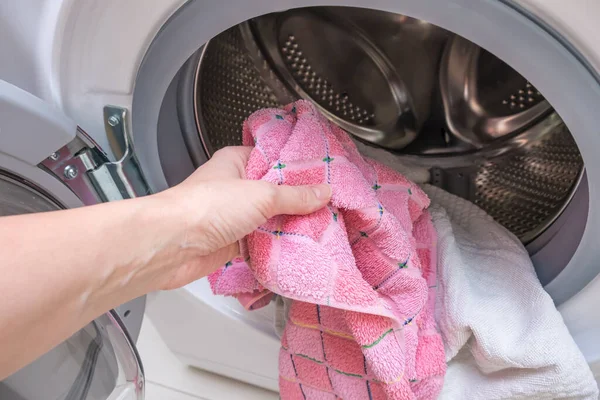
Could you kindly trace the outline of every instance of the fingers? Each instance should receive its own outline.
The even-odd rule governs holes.
[[[201,261],[203,265],[202,272],[201,276],[194,278],[198,279],[213,272],[217,269],[240,255],[239,243],[235,242],[216,251],[215,252],[203,257]]]
[[[331,198],[331,189],[329,185],[324,185],[306,186],[276,186],[275,191],[275,197],[270,212],[271,216],[284,214],[291,215],[305,215],[316,211],[326,206]]]
[[[192,175],[192,179],[197,180],[235,179],[245,178],[245,168],[253,147],[247,147],[239,146],[237,147],[227,147],[215,152],[213,156]]]
[[[220,150],[215,153],[209,162],[213,161],[212,162],[220,165],[224,164],[228,164],[234,166],[238,170],[240,177],[245,177],[245,169],[252,151],[253,147],[239,146],[234,146],[232,147],[227,147]]]
[[[236,257],[240,254],[239,249],[239,245],[237,242],[224,247],[210,254],[195,259],[182,265],[178,263],[176,272],[165,283],[160,285],[161,290],[169,290],[179,288],[197,280],[205,277]]]

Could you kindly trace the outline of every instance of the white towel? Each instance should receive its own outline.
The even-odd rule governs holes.
[[[430,174],[429,169],[413,162],[409,159],[405,157],[400,157],[382,148],[374,147],[365,144],[355,139],[354,142],[361,154],[367,157],[371,158],[388,167],[398,172],[411,181],[419,184],[423,184],[430,181]]]
[[[424,189],[432,200],[431,214],[438,234],[438,288],[436,318],[445,344],[448,367],[441,399],[598,399],[598,387],[587,363],[568,331],[550,296],[542,288],[526,251],[520,241],[475,205],[432,186],[425,185]]]

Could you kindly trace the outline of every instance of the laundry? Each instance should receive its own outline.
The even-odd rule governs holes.
[[[427,398],[455,399],[598,399],[598,387],[586,362],[550,298],[541,285],[522,242],[475,205],[428,184],[428,171],[377,148],[351,141],[345,133],[327,122],[309,103],[300,102],[283,110],[265,110],[253,115],[245,125],[245,142],[256,146],[247,172],[251,178],[286,184],[316,184],[324,180],[332,185],[334,194],[330,208],[312,217],[283,217],[270,222],[241,245],[246,258],[235,260],[209,277],[214,293],[235,296],[248,309],[255,309],[275,301],[275,328],[282,340],[280,359],[280,386],[282,399],[333,399],[336,395],[344,399]],[[357,154],[356,150],[411,178],[413,182]],[[396,245],[403,252],[418,255],[404,264],[402,254],[392,254]],[[363,302],[370,290],[378,295],[374,303]],[[439,332],[443,341],[447,370],[443,385],[444,365]],[[404,238],[388,234],[393,228],[405,234]],[[380,268],[393,261],[397,269]],[[370,329],[368,340],[360,334]],[[350,189],[359,195],[346,197]],[[396,339],[396,347],[385,340]],[[372,352],[380,345],[383,353]]]
[[[438,282],[436,317],[445,345],[448,370],[440,399],[598,399],[598,388],[589,366],[570,334],[552,300],[540,284],[527,252],[519,240],[475,205],[433,186],[426,185],[422,187],[432,201],[431,213],[438,236]]]
[[[569,333],[551,299],[539,282],[527,253],[518,239],[472,203],[430,185],[422,185],[423,189],[432,201],[430,208],[432,217],[438,236],[438,285],[436,304],[436,319],[445,344],[448,367],[440,399],[597,399],[599,395],[597,384],[586,361]],[[289,299],[278,297],[275,308],[275,324],[280,335],[289,314]]]
[[[281,399],[434,399],[440,393],[446,368],[443,344],[434,321],[436,274],[435,233],[428,210],[429,200],[419,187],[396,172],[376,162],[363,159],[346,133],[326,120],[310,102],[300,101],[281,110],[272,109],[257,111],[244,123],[244,144],[255,146],[247,167],[247,178],[292,185],[328,183],[332,186],[332,199],[329,207],[308,216],[278,216],[247,237],[242,246],[243,257],[228,264],[209,277],[214,293],[235,296],[249,310],[269,304],[275,293],[291,299],[288,319],[283,333],[279,364]]]
[[[353,140],[360,154],[364,157],[375,160],[379,163],[384,165],[403,175],[407,179],[417,184],[424,184],[430,182],[431,177],[429,169],[417,163],[406,157],[400,157],[384,149],[365,144],[357,140]]]

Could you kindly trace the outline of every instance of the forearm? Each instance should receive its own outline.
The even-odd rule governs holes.
[[[171,226],[170,210],[155,198],[145,198],[71,210],[40,214],[0,218],[0,355],[0,379],[49,350],[104,312],[134,298],[156,289],[165,266],[185,257],[184,251],[179,252],[176,245],[178,228]],[[146,268],[150,263],[154,268]]]
[[[0,218],[0,379],[32,361],[64,340],[101,314],[136,297],[155,290],[181,287],[208,274],[239,253],[238,241],[275,215],[286,214],[302,215],[311,213],[325,206],[330,201],[331,191],[328,185],[296,187],[280,186],[265,182],[245,180],[244,172],[251,148],[230,148],[217,151],[211,159],[184,182],[157,195],[68,211]]]

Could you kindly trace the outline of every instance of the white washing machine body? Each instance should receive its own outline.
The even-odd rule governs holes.
[[[124,154],[120,162],[110,162],[94,141],[82,131],[64,113],[40,99],[10,83],[0,79],[0,216],[52,211],[95,204],[105,201],[133,197],[138,189],[145,194],[146,186],[123,185],[120,179],[113,180],[110,176],[130,175],[131,164],[121,162],[129,158],[124,126],[126,113],[122,108],[106,107],[106,117],[117,142],[121,143]],[[0,398],[8,400],[67,399],[111,400],[144,399],[144,372],[135,345],[140,330],[145,307],[145,296],[130,301],[92,321],[65,341],[29,365],[0,382]],[[85,235],[85,229],[80,230],[72,235]],[[143,185],[145,181],[140,179],[136,181]]]
[[[24,0],[0,5],[0,53],[11,56],[0,61],[0,78],[40,98],[76,122],[114,160],[118,159],[106,129],[105,105],[114,105],[132,113],[127,127],[132,133],[133,145],[142,172],[152,191],[160,191],[179,181],[194,168],[194,163],[185,150],[186,141],[179,136],[164,137],[164,129],[185,130],[183,122],[160,116],[178,114],[166,104],[183,66],[205,43],[224,30],[251,18],[292,8],[325,5],[320,0],[255,1],[223,0],[219,2],[172,0],[93,1],[89,0]],[[600,114],[595,110],[600,102],[600,46],[595,18],[600,12],[600,3],[583,0],[572,2],[557,0],[369,0],[333,0],[326,5],[366,7],[402,14],[425,20],[465,37],[501,58],[535,85],[550,102],[566,123],[578,144],[586,166],[587,181],[585,199],[581,204],[584,229],[569,240],[554,231],[549,253],[539,252],[542,261],[560,248],[559,243],[572,247],[561,272],[545,286],[557,303],[567,325],[596,374],[600,374],[600,281],[599,247],[595,243],[600,234],[600,162],[595,154],[600,147]],[[186,363],[272,389],[277,389],[277,357],[279,344],[272,327],[272,308],[247,313],[234,300],[214,297],[204,279],[176,291],[153,294],[149,299],[147,311],[172,351]],[[70,141],[65,139],[48,150],[48,156]],[[168,154],[183,151],[173,160]]]

